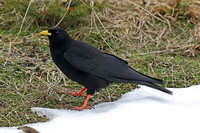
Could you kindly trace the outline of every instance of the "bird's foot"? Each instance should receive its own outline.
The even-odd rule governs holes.
[[[76,107],[71,109],[74,110],[80,110],[87,109],[91,109],[91,106],[86,106],[90,97],[92,96],[90,95],[88,95],[85,101],[81,107]]]
[[[87,96],[79,92],[74,92],[76,93],[67,93],[73,96],[77,96],[81,95],[82,96],[87,97]]]
[[[86,90],[85,86],[83,89],[78,92],[72,93],[67,93],[73,96],[78,96],[80,95],[86,97],[88,96],[81,94]]]

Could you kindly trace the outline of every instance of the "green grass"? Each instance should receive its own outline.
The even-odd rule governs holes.
[[[121,2],[122,8],[120,8],[115,4],[109,4],[109,2],[105,2],[101,4],[95,3],[95,7],[93,12],[90,3],[73,1],[71,5],[73,9],[63,20],[59,26],[67,29],[69,34],[75,39],[82,40],[106,52],[116,55],[129,62],[130,66],[144,74],[165,80],[164,87],[188,87],[200,83],[200,48],[198,34],[199,20],[195,19],[196,23],[189,18],[182,20],[170,17],[165,15],[160,18],[164,21],[168,20],[170,24],[163,22],[141,9],[135,8],[128,2]],[[16,5],[14,0],[9,0],[4,3],[6,5],[0,7],[2,14],[0,18],[0,35],[2,38],[0,42],[0,107],[1,111],[0,116],[0,126],[19,126],[28,123],[46,121],[46,117],[40,117],[31,111],[31,107],[62,108],[69,109],[75,106],[81,106],[85,98],[81,97],[73,97],[68,95],[67,92],[73,92],[81,89],[82,86],[70,80],[64,75],[60,71],[51,60],[47,37],[39,36],[38,33],[43,30],[56,25],[62,17],[66,10],[65,3],[60,4],[59,2],[53,3],[38,2],[31,5],[21,32],[18,38],[13,42],[19,30],[26,10],[28,5],[28,1],[21,0],[22,4],[19,6]],[[88,104],[93,105],[104,102],[114,101],[120,98],[121,95],[137,87],[137,85],[129,84],[114,83],[100,92],[95,94],[90,100]],[[46,10],[42,10],[44,5]],[[153,7],[158,5],[150,5]]]

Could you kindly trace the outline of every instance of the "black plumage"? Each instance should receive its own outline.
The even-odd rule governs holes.
[[[145,85],[172,95],[172,92],[156,84],[163,84],[163,80],[156,79],[145,75],[139,72],[128,66],[127,62],[113,55],[105,53],[90,45],[84,42],[77,40],[72,39],[64,29],[58,27],[54,27],[46,31],[41,32],[40,34],[47,35],[49,39],[50,45],[50,49],[52,58],[55,63],[64,74],[69,78],[79,83],[87,88],[87,95],[91,95],[103,88],[107,87],[110,83],[114,82],[127,83],[133,83],[138,84]]]

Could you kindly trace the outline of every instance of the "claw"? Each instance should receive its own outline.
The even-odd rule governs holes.
[[[84,107],[75,107],[71,109],[73,110],[80,110],[87,109],[91,109],[91,106],[88,106]]]
[[[75,107],[71,109],[74,110],[80,110],[87,109],[91,109],[91,106],[86,106],[90,97],[92,96],[90,95],[88,95],[85,101],[81,107]]]

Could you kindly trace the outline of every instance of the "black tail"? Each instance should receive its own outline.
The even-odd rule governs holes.
[[[173,92],[165,88],[151,82],[143,81],[139,80],[125,79],[120,78],[122,79],[116,78],[109,78],[113,81],[111,82],[116,82],[129,83],[133,83],[147,86],[161,91],[167,93],[171,95],[173,94]],[[161,83],[159,84],[163,84],[163,81],[161,80],[153,79],[156,80],[159,82]]]
[[[149,87],[156,89],[169,94],[172,95],[173,93],[173,92],[169,90],[158,85],[156,84],[164,84],[164,82],[162,80],[154,78],[151,77],[143,74],[133,69],[132,68],[131,72],[137,73],[138,80],[134,81],[136,80],[132,80],[132,83],[135,83],[148,86]],[[141,79],[143,80],[139,80],[139,78]]]
[[[164,82],[162,80],[154,78],[151,77],[143,74],[131,68],[129,68],[125,74],[121,74],[120,76],[111,76],[109,77],[109,81],[113,82],[128,83],[133,83],[147,86],[161,91],[169,94],[172,95],[173,93],[169,90],[158,85],[156,84],[164,84]]]
[[[153,83],[146,82],[140,81],[142,82],[138,82],[138,84],[145,85],[147,86],[161,91],[167,93],[171,95],[173,95],[173,92],[167,89]]]

